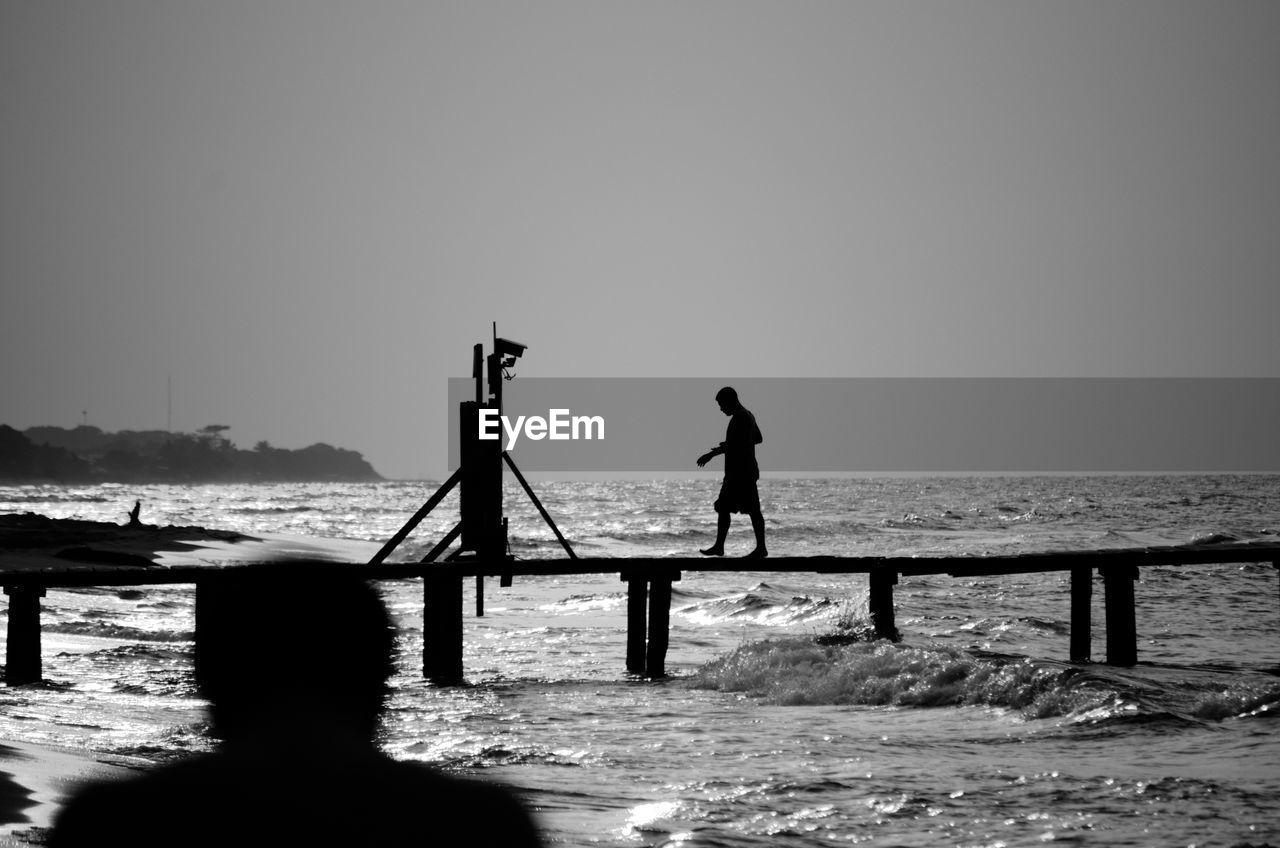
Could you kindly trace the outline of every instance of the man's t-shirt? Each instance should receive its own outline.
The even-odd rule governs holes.
[[[724,444],[725,480],[733,482],[744,481],[755,481],[759,479],[759,470],[753,447],[763,441],[762,434],[752,413],[744,408],[733,414],[728,425]]]

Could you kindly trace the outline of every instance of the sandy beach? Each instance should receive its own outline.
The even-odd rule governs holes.
[[[224,566],[256,562],[296,560],[300,561],[365,562],[381,547],[377,542],[271,533],[249,535],[235,531],[187,525],[125,525],[108,522],[52,517],[31,513],[0,515],[0,576],[8,572],[85,567],[147,568],[185,566]]]
[[[145,761],[115,756],[87,754],[45,746],[9,741],[0,741],[0,848],[44,844],[44,830],[49,828],[56,812],[69,794],[82,782],[123,777],[132,771],[146,766]]]
[[[142,523],[135,525],[67,518],[55,518],[29,513],[0,515],[0,573],[41,568],[72,567],[76,564],[100,566],[147,567],[166,564],[164,558],[203,549],[207,546],[232,545],[242,542],[261,540],[237,532],[190,526],[159,526]]]

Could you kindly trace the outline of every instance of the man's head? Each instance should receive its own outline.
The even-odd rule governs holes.
[[[257,727],[294,716],[297,720],[319,715],[371,740],[376,730],[394,660],[394,631],[379,593],[365,580],[311,573],[303,563],[295,576],[253,575],[200,586],[197,597],[195,675],[200,694],[209,700],[214,732],[228,740],[252,733]]]
[[[740,409],[741,407],[736,390],[731,387],[726,386],[718,391],[715,398],[722,412],[727,415],[731,415]]]

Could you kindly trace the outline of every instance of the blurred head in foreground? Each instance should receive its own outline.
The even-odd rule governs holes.
[[[393,670],[395,637],[390,618],[376,590],[365,580],[320,575],[310,579],[302,577],[230,580],[200,587],[197,600],[197,639],[195,653],[195,678],[199,691],[210,703],[210,716],[215,734],[231,743],[287,723],[295,733],[317,723],[339,728],[372,741],[387,694],[386,684]]]
[[[291,577],[223,575],[198,589],[195,676],[200,692],[209,700],[214,732],[224,740],[219,751],[194,756],[118,782],[89,785],[78,791],[57,815],[47,843],[51,847],[125,845],[140,848],[164,846],[419,846],[425,844],[535,848],[541,843],[532,819],[511,791],[496,784],[446,776],[421,763],[395,761],[373,744],[392,667],[394,636],[386,610],[374,588],[365,581],[326,575],[324,564],[300,564]]]

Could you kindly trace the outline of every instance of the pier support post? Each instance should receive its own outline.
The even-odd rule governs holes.
[[[868,612],[877,637],[899,642],[900,636],[896,627],[893,600],[893,587],[898,581],[898,574],[894,571],[883,568],[875,568],[869,574]]]
[[[626,667],[628,672],[652,679],[665,678],[665,658],[669,645],[670,610],[673,584],[681,579],[680,572],[661,573],[648,578],[634,572],[623,572],[620,579],[627,584],[627,648]]]
[[[1070,661],[1075,662],[1089,662],[1091,658],[1091,603],[1093,571],[1088,566],[1073,568],[1070,573],[1070,591],[1071,595],[1070,616]]]
[[[623,573],[622,578],[627,584],[627,634],[626,669],[628,673],[641,675],[645,673],[646,659],[648,590],[647,581],[630,574]]]
[[[669,643],[669,628],[672,580],[670,576],[651,580],[649,605],[648,641],[644,673],[650,680],[665,677],[665,658]]]
[[[423,655],[423,675],[437,684],[448,685],[460,683],[463,679],[463,578],[458,575],[424,578]]]
[[[194,633],[196,642],[200,642],[203,631],[207,629],[208,625],[204,623],[207,619],[211,597],[215,591],[207,581],[197,581],[195,585],[194,616]]]
[[[1136,614],[1134,584],[1138,576],[1138,568],[1134,566],[1111,566],[1103,569],[1105,600],[1107,665],[1131,666],[1137,663]]]
[[[9,586],[3,589],[8,598],[8,626],[7,631],[5,677],[7,685],[12,686],[39,682],[42,678],[40,616],[40,598],[47,594],[43,587]]]

